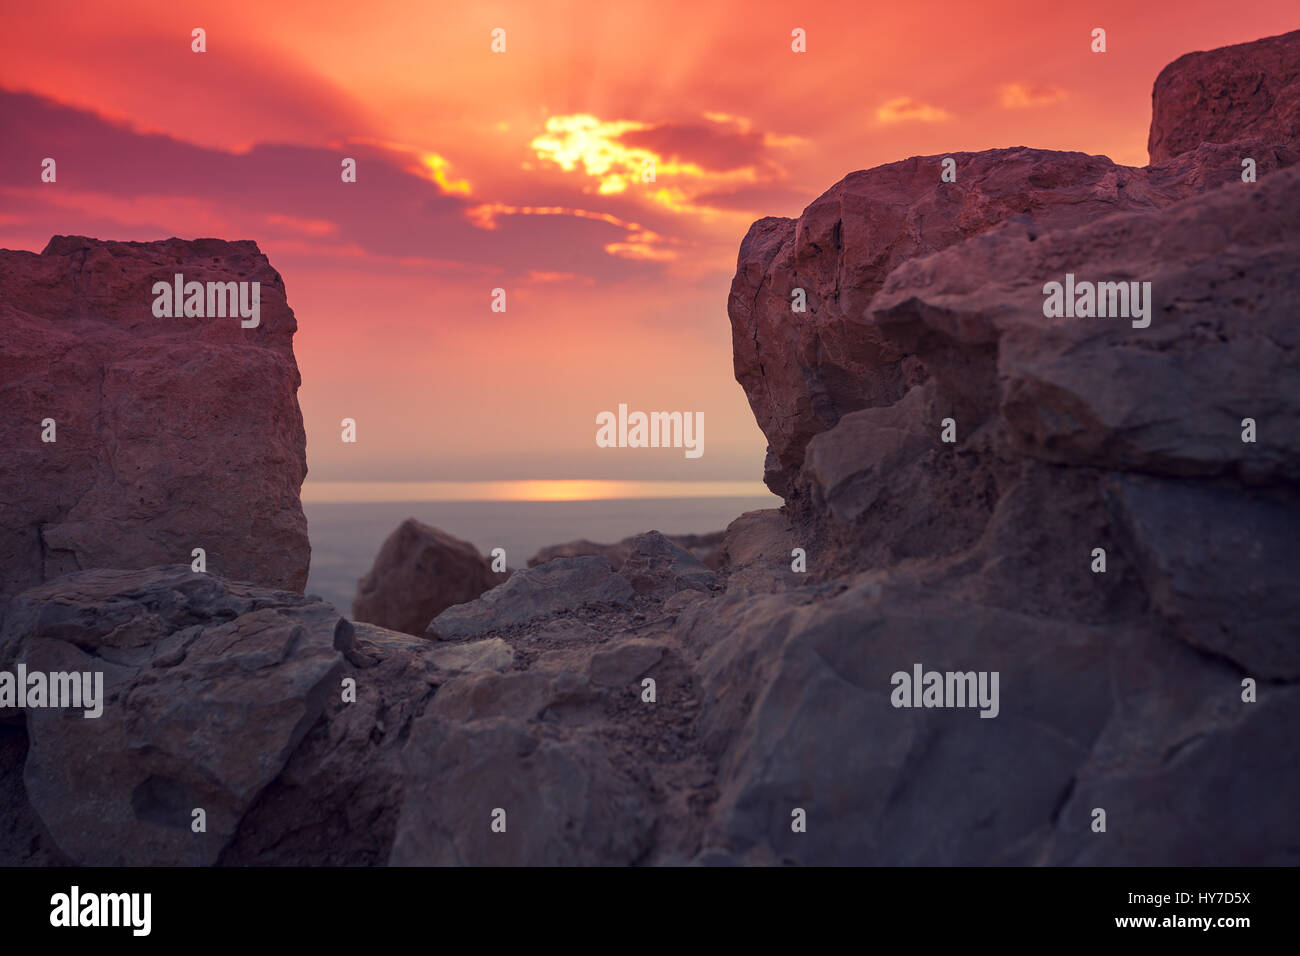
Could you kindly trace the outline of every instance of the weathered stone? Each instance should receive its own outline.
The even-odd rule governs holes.
[[[872,316],[888,341],[917,355],[937,381],[965,435],[998,413],[1009,427],[1016,453],[1049,461],[1182,476],[1238,475],[1251,482],[1300,480],[1300,331],[1293,320],[1300,294],[1290,282],[1300,250],[1300,166],[1276,172],[1257,184],[1236,184],[1158,212],[1122,214],[1092,225],[1036,236],[1022,228],[1006,228],[897,268],[873,303]],[[1135,328],[1130,317],[1044,318],[1044,283],[1064,281],[1067,270],[1083,281],[1150,281],[1153,301],[1149,328]],[[1250,417],[1260,424],[1256,443],[1242,442],[1242,421]]]
[[[0,598],[77,569],[136,568],[192,561],[193,548],[205,549],[207,572],[301,592],[306,583],[310,551],[298,492],[306,473],[305,434],[296,395],[300,379],[291,344],[297,326],[280,277],[254,243],[205,239],[132,243],[57,236],[40,255],[0,250],[0,447],[0,501]],[[154,317],[152,286],[179,273],[188,281],[260,282],[260,325],[242,329],[240,318]],[[54,419],[56,442],[42,442],[45,419]]]
[[[337,631],[345,645],[347,632],[354,632],[352,647],[345,647],[342,677],[354,682],[354,697],[338,691],[326,695],[324,714],[299,745],[278,777],[265,789],[243,817],[235,836],[218,861],[224,866],[384,865],[391,851],[404,787],[401,754],[413,720],[421,715],[444,676],[427,660],[437,645],[427,640],[365,624],[353,625],[340,618]]]
[[[591,656],[589,672],[591,680],[598,685],[616,687],[630,683],[640,678],[663,659],[667,649],[662,642],[634,639],[621,642],[598,650]]]
[[[794,482],[809,441],[854,410],[893,404],[926,376],[912,355],[884,334],[867,308],[892,271],[905,262],[931,255],[1013,221],[1033,236],[1096,222],[1116,212],[1159,209],[1232,181],[1241,186],[1242,158],[1256,159],[1260,181],[1300,159],[1300,85],[1298,68],[1299,32],[1186,57],[1167,68],[1156,85],[1150,168],[1120,167],[1104,157],[1021,148],[946,154],[956,161],[956,182],[940,181],[941,155],[918,157],[850,174],[807,207],[797,220],[769,218],[756,221],[743,241],[727,307],[732,324],[735,373],[769,442],[765,479],[773,491],[789,499],[796,493]],[[792,293],[803,289],[808,311],[792,312]],[[1241,138],[1252,140],[1245,149],[1228,143]]]
[[[759,591],[771,591],[802,582],[801,573],[793,571],[794,548],[803,547],[805,554],[805,565],[815,560],[811,543],[795,529],[787,517],[772,508],[744,513],[732,522],[725,531],[723,564],[728,570],[727,585],[729,590],[743,588]]]
[[[601,544],[582,539],[540,549],[527,563],[530,568],[558,557],[597,555],[606,557],[615,571],[620,570],[623,562],[635,547],[636,535],[613,544]],[[724,532],[718,531],[702,534],[664,535],[668,541],[690,553],[708,567],[716,570],[720,565],[719,549]]]
[[[502,719],[461,723],[427,715],[415,723],[405,755],[408,783],[390,864],[402,866],[453,865],[601,865],[634,863],[650,848],[655,824],[642,790],[613,768],[597,741],[586,737],[556,741],[518,721]],[[504,812],[504,832],[492,831],[499,810]]]
[[[939,421],[925,422],[924,388],[913,389],[896,404],[879,408],[865,409],[845,415],[834,428],[815,437],[808,445],[803,472],[810,484],[817,489],[817,505],[827,508],[837,521],[852,522],[875,505],[890,479],[906,479],[913,463],[938,446],[940,431]]]
[[[606,558],[613,570],[618,570],[629,549],[625,542],[602,544],[583,539],[542,548],[528,560],[527,566],[532,568],[558,558],[568,557],[597,556]]]
[[[20,662],[37,671],[103,671],[105,699],[102,716],[87,720],[79,710],[31,709],[23,712],[29,744],[24,777],[30,801],[61,851],[79,865],[203,865],[213,863],[231,839],[245,811],[276,776],[323,709],[325,696],[336,691],[343,664],[337,614],[326,604],[295,594],[224,582],[181,566],[132,571],[83,571],[24,592],[10,602],[0,637],[0,668]],[[193,809],[206,812],[206,833],[191,832]]]
[[[427,658],[438,670],[448,673],[476,673],[482,671],[497,671],[509,669],[514,659],[513,649],[506,642],[498,638],[450,644],[442,643],[435,645],[428,651]]]
[[[553,708],[580,708],[595,700],[588,678],[571,672],[530,670],[525,672],[493,673],[476,673],[450,681],[442,686],[426,713],[459,721],[498,717],[527,720],[540,719]]]
[[[504,575],[493,574],[490,565],[472,544],[410,518],[403,522],[383,543],[371,570],[360,580],[351,615],[356,620],[415,635],[423,635],[434,618],[448,607],[472,601],[504,579]]]
[[[1156,79],[1153,94],[1153,112],[1148,144],[1151,162],[1157,162],[1198,147],[1202,143],[1220,144],[1253,141],[1265,144],[1300,144],[1300,30],[1281,35],[1204,52],[1187,53],[1164,68]],[[1239,155],[1236,167],[1240,171],[1240,159],[1252,153]]]
[[[1207,782],[1196,791],[1208,795],[1243,766],[1231,751],[1247,720],[1258,727],[1232,670],[1141,628],[1093,627],[1026,616],[959,602],[884,574],[874,573],[858,577],[844,593],[821,603],[802,606],[794,593],[749,599],[736,614],[702,613],[686,624],[692,641],[711,649],[700,662],[704,693],[718,704],[703,716],[706,746],[721,746],[720,795],[707,842],[751,862],[899,865],[1029,864],[1046,859],[1059,839],[1075,853],[1089,835],[1091,799],[1072,800],[1076,787],[1113,791],[1138,772],[1148,793],[1170,793],[1194,772]],[[1155,806],[1139,815],[1148,825],[1139,853],[1119,840],[1093,840],[1084,859],[1093,863],[1178,861],[1194,843],[1198,862],[1241,858],[1279,866],[1295,856],[1277,832],[1296,833],[1283,799],[1254,800],[1255,787],[1265,778],[1294,795],[1293,746],[1271,752],[1267,740],[1250,743],[1261,775],[1213,798],[1212,804],[1237,822],[1226,833],[1209,833],[1195,814],[1159,818]],[[917,662],[926,670],[999,673],[997,717],[982,719],[980,706],[917,709],[892,706],[893,672],[910,673]],[[807,812],[807,833],[791,832],[793,809]],[[1276,720],[1297,704],[1289,690],[1274,712]],[[1173,762],[1168,758],[1199,739],[1195,749]],[[1117,803],[1132,808],[1139,798],[1126,792]]]
[[[684,589],[707,590],[715,581],[715,575],[700,560],[670,541],[656,530],[630,538],[628,552],[618,572],[630,582],[635,592],[663,597]]]
[[[1154,605],[1176,634],[1195,646],[1237,662],[1249,675],[1262,680],[1300,679],[1300,592],[1295,579],[1300,567],[1300,498],[1293,494],[1244,493],[1238,489],[1205,484],[1127,477],[1111,479],[1107,485],[1118,523],[1124,528],[1143,582]]]
[[[446,640],[470,638],[533,620],[579,609],[585,606],[626,605],[631,601],[633,590],[627,579],[614,573],[605,557],[584,556],[558,559],[516,573],[504,584],[488,592],[475,601],[451,607],[436,617],[428,628],[430,635]]]

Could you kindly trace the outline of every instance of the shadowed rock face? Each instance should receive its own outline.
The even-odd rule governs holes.
[[[208,570],[229,577],[300,591],[306,584],[310,553],[299,493],[306,472],[304,427],[295,393],[301,381],[291,345],[297,322],[286,300],[283,282],[254,243],[206,239],[132,243],[55,236],[41,255],[0,250],[0,446],[0,597],[79,569],[144,567],[191,560],[193,548],[204,548]],[[188,281],[258,281],[261,295],[259,327],[242,329],[240,318],[154,317],[154,282],[171,282],[178,272]],[[54,419],[56,442],[42,442],[44,420]]]
[[[1260,176],[1297,161],[1300,37],[1300,32],[1180,60],[1163,72],[1156,88],[1157,115],[1152,127],[1152,167],[1119,167],[1105,157],[1022,148],[948,154],[957,162],[956,182],[940,180],[942,156],[918,157],[851,174],[812,203],[797,220],[768,218],[755,223],[743,241],[728,304],[732,326],[735,373],[770,444],[765,479],[772,490],[788,499],[797,494],[793,483],[809,441],[854,410],[894,404],[927,374],[912,355],[883,333],[869,306],[890,272],[905,261],[925,257],[1012,221],[1037,234],[1090,223],[1116,212],[1157,209],[1239,178],[1244,155],[1256,159]],[[792,292],[803,288],[808,311],[792,312]],[[1255,86],[1266,90],[1240,109],[1231,105]],[[1222,145],[1241,138],[1252,140],[1249,150]]]
[[[203,865],[215,862],[256,797],[283,770],[291,753],[321,716],[326,695],[336,694],[343,663],[336,633],[339,618],[327,604],[291,593],[231,584],[183,565],[137,571],[97,570],[77,573],[24,593],[9,604],[0,638],[0,668],[13,671],[20,662],[30,671],[103,674],[102,715],[87,719],[79,710],[23,709],[29,745],[24,775],[29,800],[58,848],[76,863],[92,865]],[[205,812],[206,832],[192,832],[192,812],[198,807]]]

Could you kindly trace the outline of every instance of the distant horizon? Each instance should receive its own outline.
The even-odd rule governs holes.
[[[480,480],[458,481],[313,481],[309,479],[302,486],[301,498],[304,504],[357,503],[514,502],[602,501],[615,500],[770,498],[778,506],[782,500],[769,491],[761,481],[645,481],[585,479]]]

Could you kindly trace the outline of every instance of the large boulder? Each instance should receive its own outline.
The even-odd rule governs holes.
[[[85,718],[82,709],[0,708],[0,803],[7,811],[0,832],[0,865],[51,863],[86,865],[376,865],[389,859],[405,785],[401,755],[415,719],[423,713],[439,687],[459,678],[510,669],[513,653],[501,640],[444,645],[366,624],[352,624],[319,598],[223,580],[182,565],[130,571],[96,570],[72,574],[24,592],[10,601],[0,633],[0,671],[103,673],[100,716]],[[205,829],[194,830],[194,811],[202,809]]]
[[[1095,627],[970,604],[890,574],[872,572],[850,579],[842,593],[812,604],[796,591],[691,608],[678,623],[678,638],[700,650],[700,691],[711,704],[695,725],[705,749],[719,751],[718,794],[703,844],[715,855],[756,863],[790,862],[826,865],[1029,865],[1047,861],[1107,864],[1295,865],[1297,825],[1290,807],[1300,797],[1299,744],[1276,729],[1300,721],[1300,687],[1278,687],[1257,703],[1243,701],[1238,673],[1222,660],[1160,637],[1145,627]],[[963,674],[987,674],[984,699],[949,699],[949,707],[897,706],[895,674],[912,675],[917,665],[930,672]],[[1091,831],[1097,806],[1110,815],[1106,834]],[[802,832],[790,824],[802,809],[806,825]],[[1251,787],[1228,784],[1247,773]],[[1205,813],[1222,826],[1205,828]]]
[[[301,592],[306,583],[310,553],[299,491],[306,473],[305,434],[296,394],[300,379],[291,344],[297,325],[281,279],[254,242],[207,239],[133,243],[58,236],[39,254],[0,250],[0,441],[0,501],[0,598],[71,571],[94,568],[132,568],[191,561],[194,548],[204,548],[208,572]],[[188,282],[260,282],[260,325],[247,329],[235,318],[154,317],[154,282],[171,283],[178,272]]]
[[[1158,209],[1240,178],[1245,155],[1255,159],[1260,178],[1297,161],[1295,62],[1300,58],[1300,32],[1201,55],[1201,67],[1172,74],[1201,90],[1193,103],[1157,86],[1157,106],[1162,110],[1152,127],[1175,127],[1175,117],[1186,117],[1167,147],[1153,148],[1153,167],[1123,167],[1101,156],[1021,148],[917,157],[849,175],[808,206],[798,219],[765,218],[755,223],[743,240],[728,302],[735,372],[769,444],[765,478],[770,488],[788,499],[798,495],[794,480],[810,440],[854,410],[894,404],[927,374],[912,355],[884,334],[867,308],[892,271],[906,261],[933,254],[1013,220],[1032,236],[1085,224],[1117,212]],[[1267,122],[1255,122],[1268,108],[1261,97],[1223,123],[1203,121],[1197,110],[1204,99],[1227,102],[1262,80],[1245,81],[1242,72],[1258,53],[1278,106]],[[1254,145],[1248,153],[1226,145],[1226,138],[1250,128]],[[949,157],[956,162],[956,181],[942,182],[941,163]],[[801,289],[807,311],[792,310]]]
[[[472,601],[497,584],[505,575],[494,575],[490,565],[472,544],[411,518],[403,522],[382,544],[372,568],[359,582],[352,608],[353,620],[415,635],[424,634],[430,622],[448,607]]]
[[[940,394],[940,414],[953,417],[964,437],[991,420],[1005,427],[1008,451],[1058,463],[1177,476],[1233,476],[1251,483],[1300,482],[1300,330],[1295,321],[1300,294],[1294,283],[1300,248],[1300,166],[1270,173],[1257,183],[1237,183],[1157,212],[1128,213],[1079,228],[1040,234],[1015,224],[896,269],[872,304],[871,317],[887,342],[918,357]],[[1044,317],[1045,284],[1065,282],[1067,271],[1081,280],[1149,283],[1148,317]],[[1256,422],[1257,441],[1242,441],[1244,419]],[[927,431],[937,438],[939,422],[932,420]]]
[[[1153,94],[1153,112],[1148,144],[1152,164],[1193,149],[1203,143],[1221,144],[1252,141],[1268,144],[1295,143],[1300,140],[1300,29],[1286,34],[1210,51],[1187,53],[1164,68],[1156,79]]]
[[[102,674],[103,690],[97,718],[80,709],[22,708],[29,744],[24,773],[27,796],[60,851],[79,865],[206,865],[216,861],[259,794],[284,768],[291,754],[323,712],[327,695],[337,695],[347,637],[330,605],[298,594],[233,584],[181,565],[132,571],[95,570],[79,572],[22,593],[9,603],[0,637],[0,670]],[[205,830],[194,830],[195,812],[202,810]]]

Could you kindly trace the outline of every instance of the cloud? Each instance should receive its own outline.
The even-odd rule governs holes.
[[[403,168],[408,172],[435,184],[445,193],[456,193],[468,195],[472,192],[469,182],[462,178],[453,178],[451,174],[451,162],[437,153],[390,141],[370,138],[352,137],[347,140],[347,144],[373,146],[401,156],[405,159]]]
[[[439,153],[378,140],[336,143],[334,148],[260,143],[245,151],[221,150],[149,133],[41,97],[0,89],[0,186],[6,213],[22,220],[5,223],[8,235],[21,234],[27,244],[40,249],[52,233],[82,233],[128,239],[205,235],[292,241],[299,250],[314,246],[322,261],[368,258],[377,266],[399,262],[416,269],[458,262],[468,276],[488,269],[508,279],[535,273],[570,273],[614,281],[662,272],[663,264],[677,257],[678,238],[665,236],[663,226],[637,212],[653,209],[609,197],[601,203],[615,212],[591,211],[580,190],[563,184],[523,182],[534,201],[526,204],[510,197],[470,199]],[[358,182],[346,185],[340,181],[340,157],[346,155],[358,159]],[[57,157],[58,182],[41,184],[38,157]]]
[[[877,111],[878,122],[890,124],[908,121],[931,122],[942,122],[952,118],[948,112],[938,107],[923,103],[911,97],[904,96],[892,99],[881,105]]]
[[[27,11],[6,10],[6,35],[0,43],[0,87],[20,89],[128,126],[138,132],[162,132],[204,146],[244,151],[257,142],[307,143],[373,133],[368,106],[326,75],[310,59],[290,56],[264,30],[209,32],[210,53],[196,56],[190,49],[188,24],[181,43],[169,17],[145,14],[126,3],[98,11],[70,9],[59,15],[39,3]],[[47,45],[44,38],[51,15],[64,20],[56,45]],[[13,20],[24,18],[34,33],[25,43]],[[238,116],[233,123],[219,119]]]
[[[1066,99],[1068,95],[1067,91],[1057,86],[1019,83],[1012,83],[1001,86],[1001,106],[1006,109],[1022,109],[1050,105]]]
[[[620,138],[621,142],[632,147],[640,147],[668,160],[683,163],[700,170],[723,172],[758,166],[764,162],[765,141],[762,133],[713,122],[708,124],[664,124],[627,131]]]
[[[624,230],[627,234],[624,241],[606,243],[604,249],[609,255],[629,259],[659,261],[676,259],[676,251],[665,247],[666,238],[636,223],[624,220],[611,214],[594,212],[583,209],[554,206],[550,207],[517,206],[501,203],[486,203],[467,209],[467,218],[481,229],[496,230],[500,216],[567,216],[604,222]],[[530,270],[530,275],[535,274],[535,270]]]
[[[778,183],[788,175],[776,159],[776,153],[804,143],[801,138],[757,131],[749,119],[721,112],[705,112],[701,121],[650,123],[628,120],[603,120],[590,114],[552,116],[546,122],[544,131],[529,143],[538,158],[567,172],[580,172],[588,179],[583,190],[605,196],[625,196],[637,202],[679,213],[699,214],[708,217],[731,214],[726,203],[714,206],[700,197],[728,196],[740,189]],[[629,246],[620,243],[611,254],[658,259],[671,258],[667,250],[649,248],[654,244],[639,241]]]

